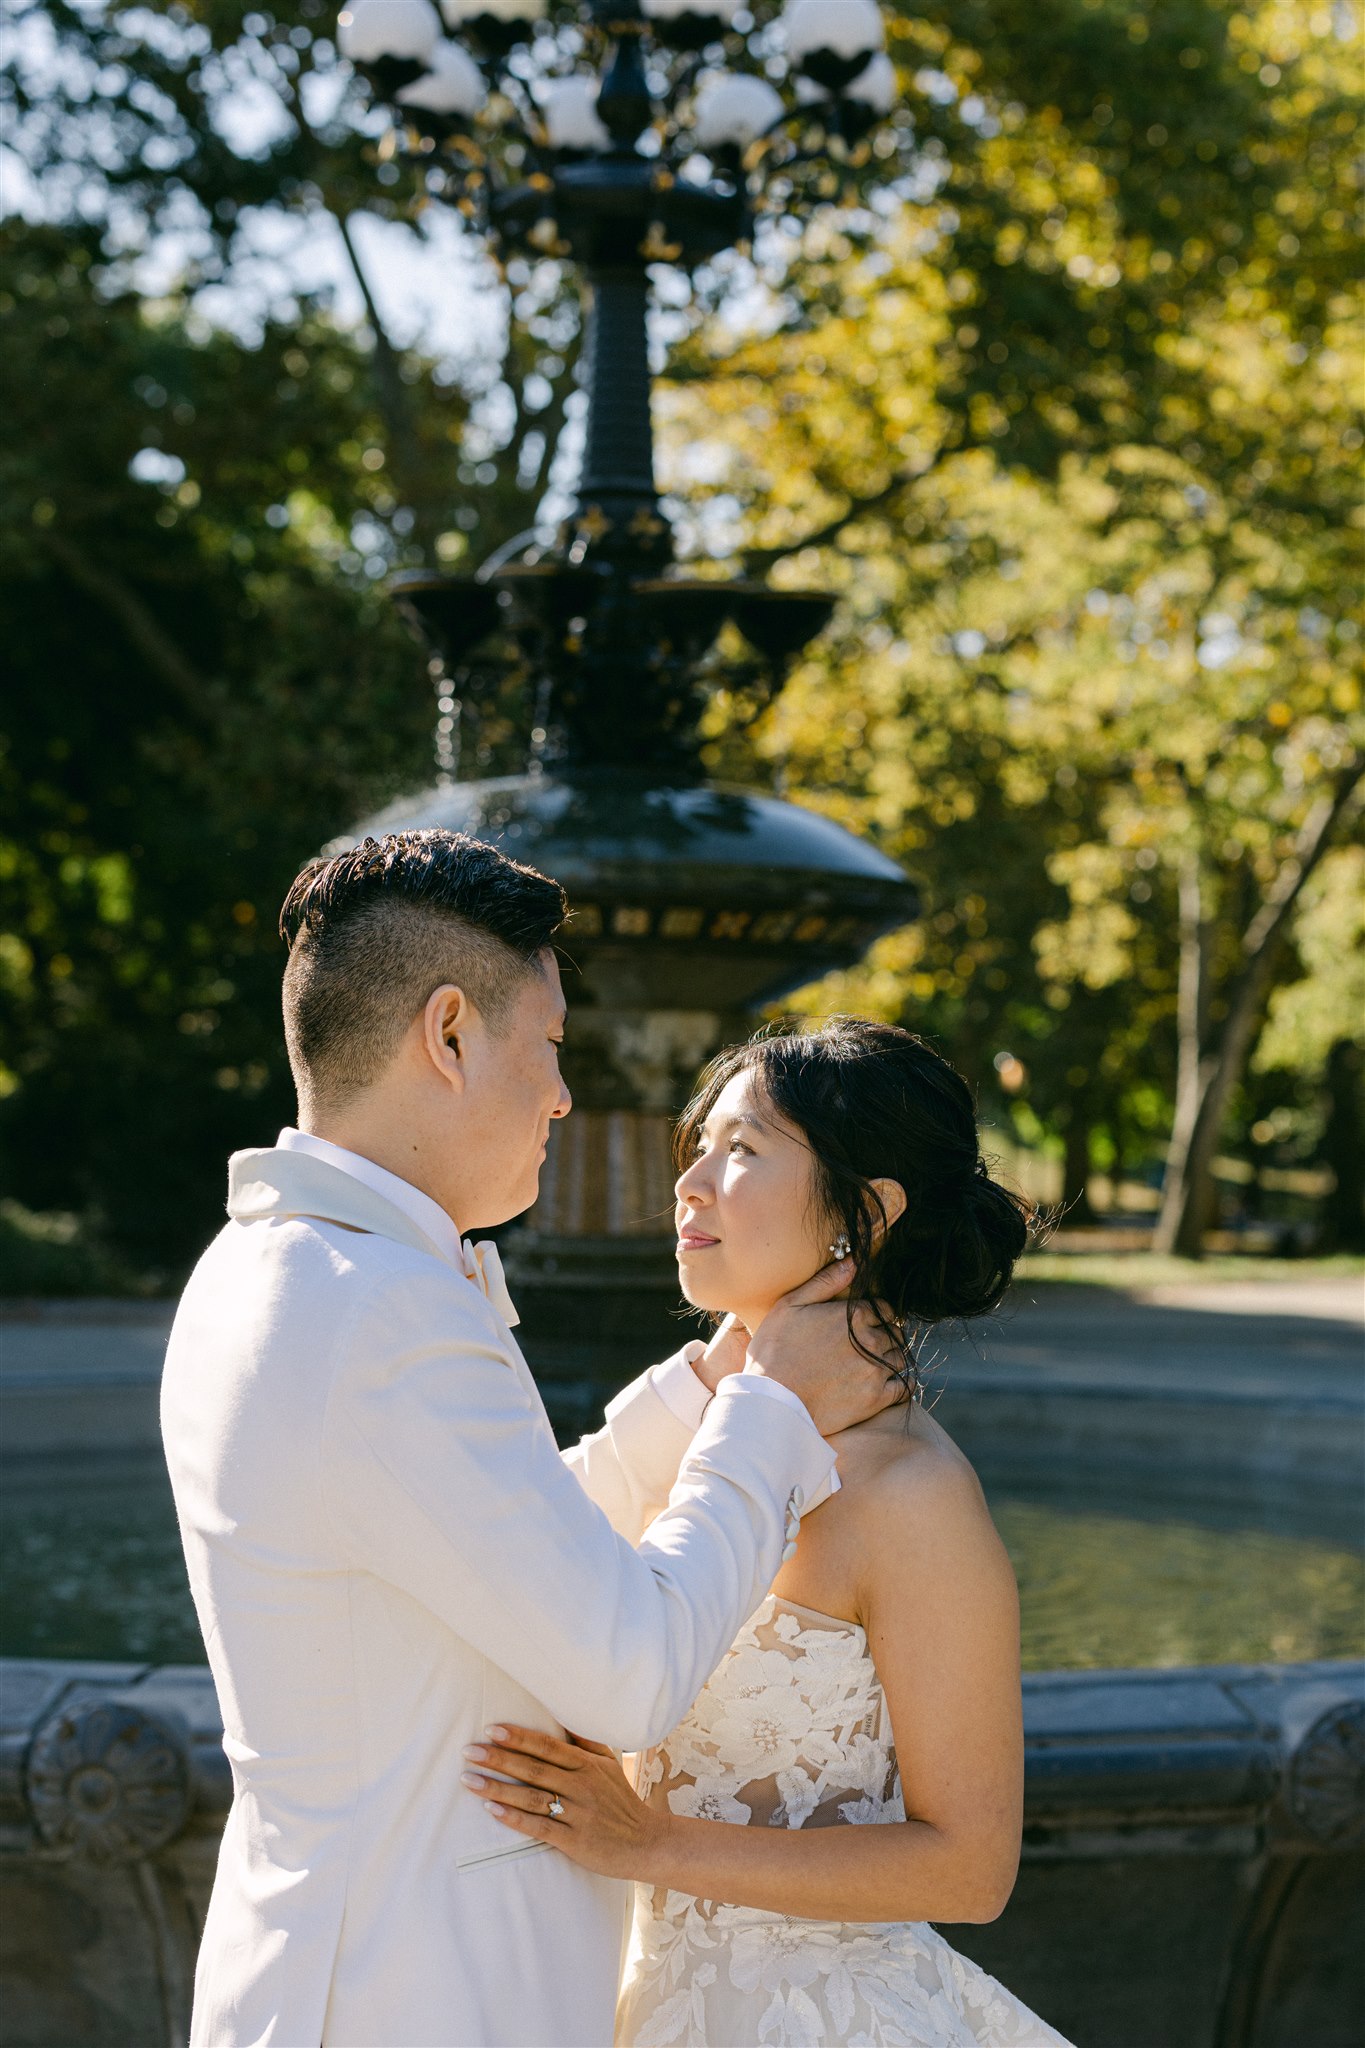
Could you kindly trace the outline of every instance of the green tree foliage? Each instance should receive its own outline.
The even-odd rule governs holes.
[[[11,397],[7,453],[0,464],[0,616],[12,674],[0,767],[5,825],[0,851],[8,1036],[1,1113],[13,1184],[31,1206],[94,1212],[121,1251],[144,1265],[180,1257],[204,1228],[206,1163],[246,1131],[261,1136],[289,1102],[276,1039],[279,944],[273,928],[283,876],[361,806],[423,769],[430,757],[430,703],[414,684],[412,647],[365,577],[354,542],[366,509],[386,486],[366,456],[383,445],[362,356],[329,323],[300,318],[243,350],[221,335],[194,333],[179,310],[95,292],[93,237],[12,228],[0,248]],[[242,1094],[263,1098],[244,1118]]]
[[[1277,1068],[1321,1080],[1334,1045],[1359,1036],[1365,1012],[1365,846],[1340,846],[1325,857],[1318,872],[1305,887],[1296,934],[1296,948],[1301,974],[1280,984],[1270,999],[1268,1022],[1257,1046],[1255,1065],[1266,1072]]]
[[[1298,896],[1317,861],[1352,824],[1365,747],[1360,678],[1358,449],[1359,304],[1348,245],[1356,82],[1342,12],[1273,5],[1257,9],[1061,7],[1041,24],[1008,7],[946,7],[897,25],[902,58],[929,99],[927,157],[940,174],[866,247],[828,218],[772,263],[773,318],[744,337],[700,325],[685,346],[670,416],[696,467],[707,417],[719,425],[706,475],[728,490],[750,564],[796,580],[836,578],[847,593],[842,628],[806,663],[757,740],[790,779],[927,873],[936,909],[815,1001],[867,1002],[940,1032],[987,1079],[990,1045],[1022,1053],[1033,1075],[1024,1117],[1068,1139],[1068,1196],[1080,1194],[1093,1126],[1120,1155],[1176,1113],[1162,1233],[1192,1251],[1210,1214],[1210,1172]],[[739,759],[726,706],[717,706],[716,759]]]
[[[219,0],[163,0],[141,7],[19,0],[7,65],[11,149],[27,168],[40,212],[98,226],[111,281],[131,275],[148,252],[175,259],[177,290],[209,294],[206,304],[232,308],[239,325],[276,247],[332,249],[364,305],[369,394],[382,428],[386,471],[399,516],[388,537],[393,560],[485,554],[532,521],[544,490],[569,395],[577,341],[577,298],[558,264],[513,267],[522,328],[506,332],[501,362],[468,364],[460,395],[482,400],[481,417],[471,433],[465,404],[452,409],[448,372],[418,359],[389,332],[361,246],[360,218],[424,235],[442,220],[428,203],[427,166],[392,151],[387,122],[331,41],[336,11],[322,0],[285,0],[255,13]],[[472,251],[451,287],[471,300],[495,272]],[[282,310],[299,310],[285,291]]]
[[[391,162],[377,142],[384,126],[335,54],[321,0],[299,0],[259,15],[212,3],[126,9],[35,0],[12,11],[6,70],[10,166],[27,170],[26,213],[0,228],[0,308],[7,329],[8,431],[0,461],[0,617],[15,682],[0,731],[3,1045],[0,1049],[0,1126],[7,1188],[31,1210],[76,1212],[91,1259],[103,1248],[134,1271],[175,1271],[214,1225],[224,1155],[236,1143],[269,1138],[293,1107],[278,1031],[278,897],[298,862],[367,807],[432,777],[433,704],[419,656],[380,590],[391,568],[483,556],[531,524],[545,489],[573,379],[577,300],[553,262],[513,273],[521,317],[493,364],[433,362],[389,335],[360,250],[359,210],[420,235],[428,223],[422,166]],[[266,251],[285,229],[302,245],[333,245],[366,310],[360,328],[340,326],[326,299],[271,285]],[[464,772],[498,768],[523,720],[492,708],[467,738]],[[457,280],[470,295],[481,274],[471,262]]]

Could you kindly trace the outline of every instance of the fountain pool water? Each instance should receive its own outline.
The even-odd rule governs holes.
[[[1025,1669],[1038,1670],[1296,1661],[1365,1655],[1365,1561],[1339,1515],[1264,1501],[1252,1486],[1237,1505],[1209,1500],[1206,1488],[1168,1486],[1159,1493],[1137,1475],[1109,1475],[1100,1487],[1063,1471],[1033,1480],[983,1459],[981,1477],[1020,1581]],[[187,1586],[170,1492],[158,1458],[149,1453],[115,1465],[64,1461],[59,1474],[39,1465],[11,1474],[0,1499],[0,1656],[184,1664],[205,1661]]]

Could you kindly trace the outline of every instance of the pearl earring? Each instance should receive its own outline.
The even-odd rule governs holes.
[[[837,1261],[845,1259],[851,1254],[851,1244],[847,1235],[840,1235],[829,1247],[829,1253],[832,1259]]]

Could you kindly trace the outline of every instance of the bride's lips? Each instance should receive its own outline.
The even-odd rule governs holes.
[[[689,1226],[679,1230],[677,1248],[679,1253],[696,1252],[710,1247],[718,1243],[718,1239],[695,1230]]]

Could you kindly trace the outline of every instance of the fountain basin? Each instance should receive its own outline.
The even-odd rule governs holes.
[[[629,1009],[729,1012],[756,1007],[859,957],[878,935],[916,916],[918,893],[900,868],[874,847],[813,810],[752,792],[687,782],[663,783],[637,770],[606,768],[463,783],[398,800],[330,844],[334,852],[372,835],[443,826],[481,839],[561,880],[573,907],[562,948],[578,970],[570,982],[570,1002]]]
[[[1353,2045],[1365,1946],[1357,1937],[1364,1862],[1361,1787],[1365,1750],[1365,1666],[1355,1662],[1035,1676],[1025,1678],[1026,1772],[1025,1846],[1019,1883],[1007,1913],[995,1925],[945,1931],[1085,2048],[1297,2048]],[[110,2048],[127,2042],[176,2048],[187,2036],[194,1956],[231,1791],[213,1687],[205,1669],[4,1660],[0,1665],[0,1899],[12,1956],[0,1987],[0,2038],[11,2048]],[[160,1794],[159,1825],[129,1819],[128,1781],[133,1769]],[[98,1814],[82,1806],[79,1775],[102,1770],[114,1789]]]

